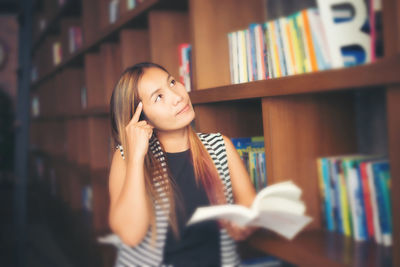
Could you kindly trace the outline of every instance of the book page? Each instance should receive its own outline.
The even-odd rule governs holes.
[[[216,205],[218,206],[201,207],[196,209],[195,213],[192,216],[186,225],[190,225],[204,220],[221,219],[225,219],[235,223],[240,226],[244,226],[250,221],[251,221],[255,218],[257,214],[249,209],[243,206],[239,205]]]
[[[284,198],[296,200],[300,198],[301,194],[301,189],[297,187],[294,183],[290,181],[285,181],[287,182],[283,182],[271,185],[266,187],[259,192],[254,200],[252,205],[251,208],[253,210],[258,210],[259,208],[258,206],[261,200],[261,199],[265,199],[271,196],[277,196],[284,197]]]
[[[249,223],[249,225],[262,227],[275,232],[286,238],[290,240],[300,231],[308,224],[312,221],[311,217],[304,215],[293,214],[276,211],[263,211],[259,216]]]
[[[306,208],[303,201],[297,200],[288,199],[276,196],[271,196],[269,197],[260,199],[257,210],[258,212],[259,213],[263,211],[277,211],[290,213],[294,214],[303,215],[305,212]]]

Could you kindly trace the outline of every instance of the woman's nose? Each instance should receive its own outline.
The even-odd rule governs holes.
[[[176,105],[180,103],[182,101],[183,97],[183,96],[178,93],[178,92],[170,91],[172,92],[173,100],[173,104]]]

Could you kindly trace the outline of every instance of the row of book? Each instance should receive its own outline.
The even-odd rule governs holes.
[[[67,50],[69,54],[71,54],[78,50],[78,49],[82,47],[83,44],[82,33],[81,27],[76,26],[72,26],[68,28],[68,44],[64,44],[60,41],[57,41],[52,44],[53,60],[53,65],[57,65],[61,63],[63,59],[63,55],[67,55]],[[63,48],[63,45],[68,46],[68,48]]]
[[[351,236],[357,241],[362,241],[374,239],[378,243],[389,247],[392,243],[392,224],[390,178],[390,168],[389,163],[386,158],[377,156],[365,155],[345,155],[347,156],[327,157],[322,157],[317,159],[320,189],[322,198],[323,216],[328,230],[338,232],[347,236]]]
[[[145,1],[143,0],[110,0],[109,3],[108,12],[109,10],[109,23],[115,23],[119,17],[120,15],[120,10],[125,8],[125,6],[127,10],[130,10],[136,8],[138,4],[139,4]]]
[[[79,26],[70,26],[68,30],[68,48],[69,54],[73,54],[75,52],[83,46],[83,41],[82,28]]]
[[[267,186],[266,165],[264,139],[261,135],[260,137],[231,138],[233,144],[238,152],[239,155],[244,163],[256,190],[258,192]]]
[[[31,113],[32,117],[36,118],[40,116],[41,115],[40,108],[40,98],[38,95],[34,95],[31,100]],[[86,86],[82,86],[80,89],[80,105],[82,109],[86,109],[87,107],[87,100],[88,102],[87,95],[87,90]]]
[[[186,43],[181,43],[178,48],[179,56],[179,69],[180,81],[185,87],[187,92],[190,92],[192,87],[192,67],[191,63],[192,53],[192,47],[190,44]]]
[[[253,23],[246,29],[228,33],[228,39],[230,60],[231,82],[235,84],[240,83],[318,71],[338,67],[352,66],[369,62],[376,57],[376,52],[375,42],[370,40],[375,38],[375,27],[370,27],[370,20],[375,24],[375,12],[370,12],[369,18],[366,13],[365,23],[360,28],[353,29],[352,20],[355,16],[351,10],[343,9],[331,9],[326,7],[327,1],[318,1],[319,8],[309,8],[296,12],[291,15],[262,23]],[[326,21],[328,16],[333,18],[335,24],[341,24],[345,37],[350,39],[347,45],[342,45],[347,41],[338,35],[335,26]],[[354,4],[354,12],[362,14],[362,6]],[[348,35],[353,35],[361,38],[352,40]],[[335,53],[339,50],[339,54]]]

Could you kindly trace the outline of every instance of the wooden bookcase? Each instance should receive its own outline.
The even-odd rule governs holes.
[[[321,213],[316,162],[316,157],[361,152],[360,141],[373,144],[388,144],[378,149],[389,154],[392,178],[392,211],[400,210],[400,53],[400,0],[383,0],[384,57],[373,63],[349,68],[337,69],[254,82],[231,85],[230,80],[227,33],[246,28],[251,22],[263,22],[275,14],[269,10],[271,2],[262,0],[146,0],[131,11],[121,5],[119,19],[111,25],[108,20],[108,1],[70,0],[61,8],[49,0],[45,0],[38,10],[34,20],[49,14],[56,14],[48,19],[53,23],[41,32],[35,31],[35,44],[31,55],[39,67],[39,78],[32,83],[32,97],[37,96],[40,100],[40,117],[33,118],[31,142],[35,152],[46,155],[49,168],[54,168],[60,197],[72,211],[82,210],[80,190],[90,184],[93,191],[92,218],[88,225],[91,232],[87,236],[94,245],[97,235],[109,232],[107,221],[108,201],[107,179],[112,150],[110,146],[109,101],[113,86],[124,69],[138,62],[153,61],[164,66],[177,78],[179,73],[178,43],[191,42],[193,49],[193,78],[194,90],[190,94],[196,113],[195,128],[201,132],[220,132],[230,137],[264,136],[266,152],[268,184],[291,179],[303,189],[308,214],[314,218],[308,229],[290,242],[262,230],[248,240],[247,245],[300,266],[400,266],[400,227],[400,214],[393,211],[393,246],[388,248],[378,246],[372,242],[357,243],[350,239],[324,230]],[[66,38],[62,30],[69,23],[80,23],[84,32],[82,48],[67,57],[57,66],[52,65],[50,44],[54,38]],[[376,119],[383,128],[377,131],[370,125],[364,125],[361,132],[358,120],[360,95],[372,97],[376,94],[385,96],[360,109],[370,113],[382,105],[385,109]],[[103,266],[110,266],[113,257],[106,253]],[[82,106],[82,88],[86,88],[87,104]],[[309,0],[302,0],[298,6],[302,8],[314,3]]]

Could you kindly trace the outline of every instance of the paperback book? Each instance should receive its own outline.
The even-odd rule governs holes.
[[[300,188],[291,181],[286,181],[266,187],[257,194],[250,208],[240,205],[231,204],[223,205],[218,205],[198,208],[188,222],[188,226],[202,221],[220,219],[232,222],[239,226],[252,226],[261,227],[272,231],[290,240],[294,238],[302,229],[312,221],[311,217],[305,215],[306,208],[304,202],[300,199],[302,192]]]

